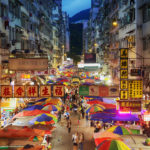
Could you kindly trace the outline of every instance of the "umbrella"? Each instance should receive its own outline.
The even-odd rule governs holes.
[[[54,83],[54,80],[50,80],[48,81],[46,82],[48,83]]]
[[[36,110],[40,110],[44,107],[40,105],[35,105],[33,106],[28,107],[22,110],[25,111],[30,111],[38,109]]]
[[[52,105],[48,105],[46,106],[41,110],[50,111],[58,111],[60,108],[58,106]]]
[[[115,139],[111,140],[113,139],[107,139],[109,140],[105,140],[97,146],[97,150],[131,150],[125,143],[119,140],[113,140]]]
[[[88,113],[91,112],[89,113],[102,111],[106,108],[104,106],[95,104],[91,106],[88,108],[87,107],[86,113]]]
[[[103,132],[94,133],[93,137],[96,139],[97,138],[107,138],[105,137],[114,138],[121,138],[120,135],[112,133],[112,132],[105,131]]]
[[[107,130],[108,132],[112,132],[120,135],[128,135],[132,133],[130,130],[131,129],[126,128],[123,126],[113,126],[108,129]]]
[[[29,111],[24,111],[20,112],[13,117],[13,119],[16,118],[28,116],[33,116],[44,113],[49,113],[49,111],[39,110],[35,109],[37,110]]]
[[[43,98],[36,101],[37,102],[42,102],[46,100],[48,98]]]
[[[150,138],[148,138],[145,140],[145,144],[150,146]]]
[[[45,125],[54,124],[55,123],[52,117],[49,116],[45,114],[41,114],[43,115],[40,115],[36,117],[30,121],[28,122],[33,125],[34,124],[41,124]]]

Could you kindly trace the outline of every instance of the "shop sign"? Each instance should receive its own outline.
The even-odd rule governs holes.
[[[36,86],[26,86],[27,93],[27,97],[38,97],[38,86],[34,85]]]
[[[2,85],[1,88],[1,97],[5,98],[9,98],[13,97],[13,95],[12,86],[8,85]]]
[[[128,49],[124,48],[123,48],[121,49],[120,50],[120,58],[123,59],[128,59]]]
[[[128,98],[128,91],[122,90],[120,92],[120,99],[123,100],[127,100]]]
[[[123,69],[127,69],[128,67],[128,59],[121,59],[120,62],[120,68]]]
[[[38,71],[36,70],[40,71],[43,70],[47,70],[48,68],[48,59],[44,58],[10,58],[9,61],[9,69],[15,71],[25,71],[34,70]]]
[[[51,95],[51,86],[47,85],[41,85],[40,88],[40,97],[50,97]]]
[[[120,70],[120,78],[123,79],[128,79],[128,70]]]
[[[96,63],[96,54],[94,53],[85,53],[84,56],[84,63]]]
[[[107,96],[112,97],[118,97],[119,95],[119,86],[109,86],[109,95]]]
[[[99,86],[89,86],[89,96],[99,96]]]
[[[142,73],[141,69],[131,69],[130,75],[133,76],[141,76],[142,74]]]
[[[141,101],[120,101],[119,103],[120,111],[127,111],[136,112],[140,112],[141,110]]]
[[[121,90],[129,89],[128,88],[128,80],[121,80],[120,82],[120,86]]]
[[[89,96],[89,86],[80,86],[79,89],[79,95],[88,96]]]
[[[25,86],[23,86],[15,85],[14,88],[14,97],[18,98],[22,98],[25,97]]]
[[[64,97],[64,85],[54,85],[53,88],[53,96],[56,97]]]
[[[129,89],[129,98],[132,99],[139,98],[143,98],[143,81],[141,80],[130,80],[128,81],[129,87],[128,91]]]
[[[107,86],[99,86],[99,96],[102,97],[108,97],[109,95],[109,87]]]

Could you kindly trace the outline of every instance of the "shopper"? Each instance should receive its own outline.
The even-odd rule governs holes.
[[[76,133],[72,135],[73,146],[73,150],[77,150],[78,148],[78,132],[76,132]]]
[[[81,133],[79,135],[79,150],[83,150],[83,145],[84,139],[84,135],[85,134]]]
[[[72,132],[71,131],[71,120],[68,120],[67,123],[68,133]]]

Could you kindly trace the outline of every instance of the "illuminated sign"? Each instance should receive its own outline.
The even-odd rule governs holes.
[[[143,98],[143,81],[141,80],[130,80],[128,81],[129,83],[129,90],[128,88],[129,92],[129,97],[130,99],[139,98]]]

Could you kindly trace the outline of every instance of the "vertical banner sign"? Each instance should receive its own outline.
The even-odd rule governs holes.
[[[1,88],[1,97],[5,98],[9,98],[13,97],[13,95],[12,86],[8,85],[2,85]]]
[[[90,86],[89,89],[89,96],[99,96],[99,87],[97,86]]]
[[[27,93],[27,97],[38,97],[38,86],[34,85],[36,86],[26,86]]]
[[[79,91],[79,95],[85,96],[89,96],[89,86],[80,86]]]
[[[129,98],[132,99],[142,99],[143,95],[143,81],[141,80],[129,80]]]
[[[25,96],[25,86],[23,86],[15,85],[14,88],[14,97],[19,98],[24,98]]]
[[[53,88],[53,96],[56,97],[64,97],[64,85],[54,85]]]
[[[128,100],[128,49],[120,49],[120,100]]]
[[[40,97],[50,97],[51,95],[51,86],[47,85],[41,85],[40,88]]]

